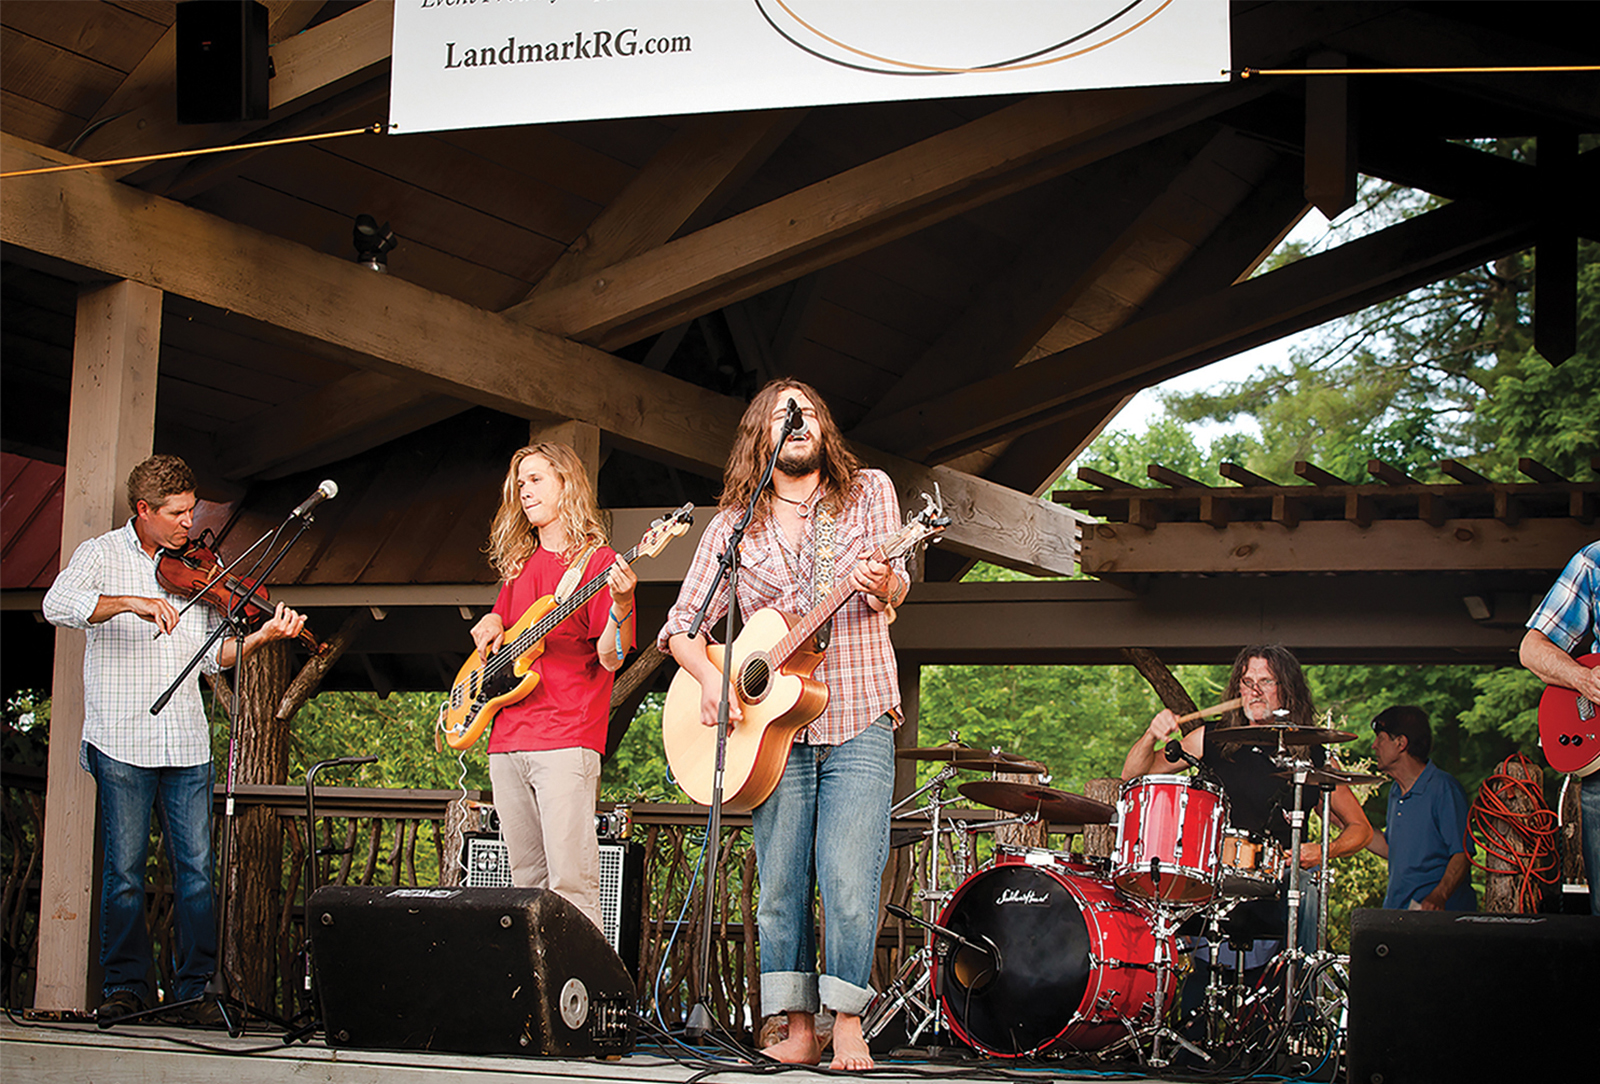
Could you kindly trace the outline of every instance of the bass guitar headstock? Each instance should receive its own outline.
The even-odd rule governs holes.
[[[672,539],[680,536],[685,533],[693,523],[693,503],[687,503],[676,510],[653,521],[636,548],[636,556],[656,557]]]

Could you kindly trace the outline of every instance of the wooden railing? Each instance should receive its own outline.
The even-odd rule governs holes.
[[[692,805],[633,804],[631,838],[643,846],[645,855],[639,981],[640,1004],[676,1027],[703,993],[716,1019],[741,1025],[746,1018],[761,1021],[755,918],[756,876],[749,815],[725,814],[714,902],[710,975],[699,973],[700,929],[706,920],[701,868],[706,809]],[[426,885],[456,883],[465,800],[483,801],[479,792],[317,787],[315,884]],[[238,959],[239,953],[224,952],[233,991],[268,991],[250,998],[253,1007],[287,1020],[312,1018],[305,980],[307,961],[304,916],[308,845],[305,788],[286,786],[236,787],[235,818],[261,807],[275,811],[284,830],[280,872],[270,883],[269,913],[278,916],[271,959]],[[3,916],[6,941],[5,1004],[18,1008],[31,1004],[35,963],[43,777],[14,776],[8,768],[4,782],[5,833],[8,844]],[[921,820],[896,821],[884,898],[919,911],[917,890],[927,882],[930,855]],[[892,978],[906,954],[921,946],[921,935],[890,917],[882,928],[872,982],[880,990]],[[157,856],[157,880],[149,889],[151,933],[161,961],[172,930],[171,890],[164,856]],[[946,838],[943,883],[949,888],[958,857]],[[217,832],[226,830],[219,793]],[[159,963],[163,986],[170,988],[171,974]],[[964,813],[982,820],[988,812]]]

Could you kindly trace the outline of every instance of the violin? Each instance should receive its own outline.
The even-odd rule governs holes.
[[[191,539],[181,549],[157,548],[155,573],[158,582],[169,591],[186,598],[198,598],[224,614],[228,613],[241,595],[246,598],[241,614],[248,622],[254,622],[275,610],[266,590],[254,580],[229,574],[223,576],[221,562],[210,545],[211,533],[209,528],[196,539]],[[303,626],[298,636],[316,656],[326,651],[326,645],[319,642],[309,628]]]

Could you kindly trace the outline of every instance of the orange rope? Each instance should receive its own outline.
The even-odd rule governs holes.
[[[1466,836],[1481,847],[1486,858],[1500,859],[1510,869],[1493,869],[1469,856],[1469,861],[1478,868],[1495,875],[1513,874],[1518,878],[1517,907],[1523,913],[1538,912],[1542,884],[1555,884],[1559,878],[1555,841],[1559,828],[1557,817],[1546,803],[1538,781],[1543,774],[1525,754],[1515,754],[1502,762],[1501,768],[1484,781],[1469,811]],[[1526,767],[1533,778],[1514,777],[1503,769],[1513,762]],[[1526,799],[1532,807],[1524,811],[1513,808],[1512,801],[1519,796]]]
[[[42,174],[143,163],[163,160],[254,149],[369,133],[377,134],[383,131],[384,125],[379,122],[362,128],[239,144],[226,145],[212,148],[191,149],[95,162],[83,162],[1,173],[0,179]]]
[[[1243,79],[1264,75],[1302,76],[1307,75],[1427,74],[1487,74],[1583,72],[1600,70],[1600,65],[1557,65],[1551,66],[1420,67],[1368,68],[1265,69],[1243,68],[1237,72]]]

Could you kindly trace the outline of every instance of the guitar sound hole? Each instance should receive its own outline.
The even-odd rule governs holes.
[[[741,698],[747,702],[757,702],[765,696],[770,682],[770,669],[768,661],[764,656],[757,655],[747,659],[741,670],[739,683]]]

